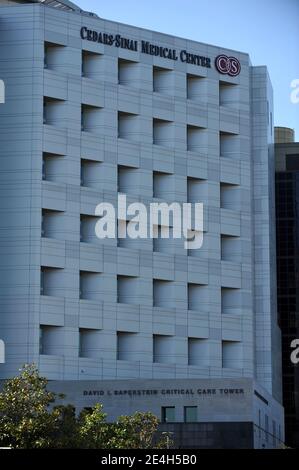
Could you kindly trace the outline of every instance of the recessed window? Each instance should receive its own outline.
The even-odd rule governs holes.
[[[84,104],[82,104],[81,109],[81,130],[85,132],[100,132],[102,128],[102,119],[103,117],[102,112],[102,108],[95,106]]]
[[[206,129],[205,129],[201,127],[191,125],[187,125],[187,150],[190,151],[199,153],[203,153],[207,150],[208,142],[207,140],[208,136]]]
[[[80,271],[80,299],[85,300],[99,302],[103,300],[104,291],[103,280],[101,273],[90,272],[86,271]]]
[[[93,160],[81,159],[81,186],[100,190],[103,186],[103,181],[105,176],[102,170],[102,163]]]
[[[156,92],[164,94],[170,95],[174,94],[174,72],[171,70],[159,67],[153,67],[153,91]]]
[[[117,332],[117,361],[135,361],[139,360],[138,351],[138,337],[137,333],[125,332]]]
[[[135,192],[136,188],[137,185],[138,188],[138,182],[139,184],[138,178],[139,172],[138,174],[138,169],[130,167],[122,166],[118,166],[118,192],[120,193],[127,194],[131,194]]]
[[[224,132],[220,132],[220,156],[235,159],[239,159],[240,157],[240,150],[241,152],[239,141],[239,136],[235,134]]]
[[[161,412],[161,419],[162,423],[174,423],[175,421],[175,407],[162,407]]]
[[[98,359],[101,355],[100,331],[91,329],[83,328],[79,328],[79,358],[91,358]]]
[[[186,78],[187,82],[187,99],[194,100],[194,101],[203,102],[207,101],[207,80],[206,78],[190,74],[187,74]]]
[[[158,280],[153,280],[153,306],[156,307],[168,309],[169,308],[175,308],[175,285],[172,281]]]
[[[235,210],[240,210],[240,187],[237,185],[229,184],[225,183],[221,183],[220,186],[220,206],[222,209]]]
[[[208,286],[204,285],[190,283],[189,285],[188,283],[188,308],[189,310],[200,311],[206,311],[207,308],[209,304],[209,290]]]
[[[166,173],[158,172],[154,171],[153,174],[153,197],[155,198],[169,200],[174,196],[175,188],[175,180],[174,175]]]
[[[62,327],[44,325],[40,325],[40,336],[39,349],[41,355],[45,355],[54,356],[59,355],[59,351],[58,348],[61,347],[61,338],[60,334],[62,329]]]
[[[126,86],[135,87],[137,88],[140,84],[140,68],[139,63],[119,58],[118,63],[118,79],[119,85]]]
[[[139,279],[137,277],[125,276],[117,276],[117,299],[118,303],[122,304],[126,304],[139,305],[140,303],[139,297],[138,292],[139,294],[138,283]]]
[[[101,75],[102,71],[103,57],[102,55],[91,51],[83,50],[82,53],[82,77],[93,79],[99,79]]]
[[[140,140],[140,120],[138,115],[130,113],[120,112],[118,114],[118,138],[136,142]]]
[[[56,44],[55,43],[45,42],[44,49],[44,68],[47,69],[55,70],[59,71],[59,69],[65,66],[65,46]]]
[[[43,123],[49,125],[53,125],[58,126],[64,123],[64,109],[65,101],[63,100],[58,99],[50,97],[44,97],[43,112]]]
[[[174,146],[175,131],[175,127],[173,122],[159,119],[153,119],[153,144],[158,145],[169,148],[173,148]]]
[[[65,160],[62,155],[55,154],[43,152],[43,161],[42,178],[44,181],[57,182],[62,182],[65,177],[64,166]]]
[[[65,297],[65,290],[63,287],[62,277],[63,275],[63,269],[47,267],[41,267],[40,282],[40,295],[44,296]]]
[[[221,106],[225,106],[233,108],[237,108],[239,104],[239,85],[221,81],[219,83],[219,105]]]
[[[241,342],[233,341],[223,341],[222,344],[222,367],[224,368],[241,369],[243,366],[243,353],[242,344]]]
[[[226,235],[221,235],[221,257],[222,261],[235,262],[240,262],[242,255],[241,245],[240,238],[238,237]]]
[[[188,407],[184,407],[184,419],[185,423],[196,423],[198,420],[198,408],[195,406],[186,406]]]
[[[41,234],[42,238],[49,238],[58,239],[62,236],[63,232],[64,218],[64,212],[56,211],[46,209],[42,209],[42,221]]]
[[[80,218],[80,241],[83,243],[95,243],[99,240],[97,239],[95,229],[96,231],[96,225],[99,219],[98,217],[86,215],[81,215]]]
[[[153,335],[153,362],[163,364],[170,364],[175,362],[174,355],[174,337],[165,335]]]
[[[222,287],[221,290],[221,294],[222,314],[224,314],[233,315],[242,313],[241,304],[242,306],[242,301],[241,290],[237,288],[232,288]]]
[[[205,180],[197,178],[189,177],[188,177],[187,181],[188,203],[194,203],[192,204],[201,203],[206,203],[208,200],[208,182]]]
[[[192,366],[207,367],[210,365],[209,348],[209,341],[206,339],[192,338],[188,338],[188,365]]]

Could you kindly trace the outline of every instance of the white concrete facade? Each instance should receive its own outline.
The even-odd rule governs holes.
[[[0,286],[0,335],[6,345],[6,365],[0,365],[0,379],[10,377],[25,363],[35,362],[49,379],[59,381],[231,379],[251,379],[280,402],[281,398],[280,345],[276,314],[274,197],[273,114],[272,88],[265,67],[252,67],[247,54],[104,20],[69,7],[66,11],[37,3],[0,1],[0,76],[6,83],[6,102],[0,109],[0,239],[1,261]],[[112,240],[100,241],[95,236],[95,208],[101,201],[117,203],[118,191],[127,194],[128,202],[204,202],[204,247],[200,250],[186,252],[182,240]],[[238,76],[221,75],[215,68],[215,58],[222,54],[238,58],[242,68]],[[142,52],[142,41],[173,51],[173,57],[165,58]],[[109,36],[99,41],[99,33],[126,38],[122,44],[133,50],[109,44]],[[199,66],[185,62],[195,56]]]

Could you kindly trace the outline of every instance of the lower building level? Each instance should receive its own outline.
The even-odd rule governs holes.
[[[284,444],[284,414],[282,406],[267,392],[250,379],[231,379],[146,380],[141,382],[137,380],[97,381],[56,381],[50,382],[49,387],[54,392],[64,394],[63,404],[72,404],[78,413],[83,409],[89,409],[98,403],[102,403],[109,422],[116,421],[120,415],[131,415],[137,412],[153,412],[161,421],[159,432],[169,432],[176,448],[205,448],[254,448],[261,449],[282,448]]]

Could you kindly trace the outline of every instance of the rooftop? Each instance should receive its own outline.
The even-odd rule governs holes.
[[[97,17],[97,15],[93,13],[86,12],[72,2],[68,0],[0,0],[0,5],[9,5],[29,3],[40,3],[50,7],[66,11],[69,11],[83,13],[93,16]]]

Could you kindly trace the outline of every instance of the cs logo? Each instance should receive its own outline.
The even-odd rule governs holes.
[[[218,72],[224,75],[228,75],[232,77],[238,76],[240,74],[241,70],[241,65],[238,59],[234,57],[229,57],[225,55],[221,55],[216,58],[215,62],[216,68]]]

